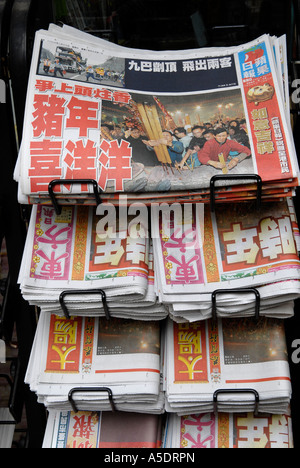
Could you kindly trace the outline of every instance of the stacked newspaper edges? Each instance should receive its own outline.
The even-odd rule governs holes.
[[[155,448],[161,448],[162,426],[161,416],[157,415],[134,413],[87,411],[79,411],[75,413],[71,411],[66,411],[62,412],[50,410],[48,417],[46,430],[42,448]]]
[[[95,184],[101,194],[102,200],[116,203],[120,193],[127,193],[130,200],[138,199],[148,204],[158,199],[182,202],[186,200],[208,203],[211,198],[211,181],[214,176],[222,176],[225,180],[218,181],[216,199],[230,202],[257,198],[257,186],[262,182],[262,199],[270,200],[294,195],[298,183],[299,170],[290,123],[285,35],[279,38],[264,35],[244,45],[222,48],[208,48],[179,51],[156,51],[132,49],[116,45],[66,26],[62,28],[50,24],[48,31],[42,30],[36,33],[29,80],[22,141],[14,178],[19,182],[19,203],[49,203],[54,197],[62,204],[82,203],[95,204]],[[195,131],[199,125],[209,128],[226,130],[227,135],[204,142]],[[243,143],[229,134],[229,122],[238,118],[243,126]],[[189,142],[174,136],[178,127],[183,127]]]
[[[33,207],[19,277],[19,282],[23,296],[30,304],[35,305],[48,312],[64,315],[107,316],[107,312],[112,317],[151,320],[164,318],[168,315],[164,305],[158,303],[154,285],[153,255],[151,240],[148,236],[130,235],[128,225],[121,226],[119,222],[115,232],[99,232],[98,227],[104,217],[98,216],[94,207],[82,206],[73,206],[63,207],[61,215],[57,215],[51,206],[35,205]]]
[[[292,425],[292,421],[290,415],[272,415],[268,414],[256,415],[252,413],[235,414],[233,413],[208,413],[206,414],[193,414],[184,416],[180,416],[173,414],[169,414],[164,439],[163,448],[197,449],[204,448],[246,448],[250,449],[273,448],[294,448]]]
[[[210,320],[180,324],[167,320],[167,330],[160,330],[160,322],[146,322],[133,320],[74,317],[68,319],[46,313],[41,313],[27,371],[25,381],[37,395],[38,401],[50,409],[61,411],[120,411],[151,414],[174,413],[181,415],[200,413],[210,413],[214,411],[235,413],[248,412],[278,414],[288,414],[291,396],[291,383],[285,337],[284,321],[269,318],[251,319],[219,319],[217,323]]]
[[[286,347],[284,321],[275,319],[263,318],[257,320],[245,318],[243,319],[219,319],[217,323],[210,320],[191,323],[177,324],[169,319],[165,340],[164,379],[166,399],[166,411],[180,415],[203,413],[210,413],[215,411],[236,413],[247,412],[279,414],[289,414],[289,409],[291,394],[291,381]]]
[[[170,317],[177,322],[196,321],[210,318],[215,315],[222,317],[242,317],[255,315],[258,308],[260,315],[281,318],[291,317],[294,313],[294,300],[299,297],[300,288],[299,265],[299,230],[292,199],[288,199],[281,202],[262,203],[259,210],[249,202],[231,205],[217,203],[215,212],[211,212],[208,206],[204,204],[177,206],[160,206],[151,210],[152,218],[152,235],[156,285],[159,301],[168,307]]]
[[[81,206],[64,206],[59,216],[51,206],[37,205],[33,206],[19,277],[22,294],[25,299],[45,311],[60,315],[101,316],[149,320],[164,319],[168,315],[175,321],[195,321],[210,318],[215,314],[221,317],[253,316],[259,308],[259,315],[281,318],[291,317],[294,313],[294,300],[299,297],[300,289],[299,230],[292,199],[286,199],[281,202],[263,203],[258,211],[252,202],[232,205],[219,204],[213,213],[206,204],[168,205],[156,205],[151,207],[151,234],[140,219],[126,216],[123,225],[119,217],[114,227],[102,228],[112,219],[101,216],[93,207]],[[215,312],[213,308],[213,296],[215,300]]]
[[[74,317],[68,319],[42,312],[39,320],[25,379],[31,390],[37,394],[38,401],[44,404],[46,408],[62,411],[123,411],[140,413],[159,414],[164,413],[164,397],[161,387],[161,352],[160,321],[150,322],[133,320]]]

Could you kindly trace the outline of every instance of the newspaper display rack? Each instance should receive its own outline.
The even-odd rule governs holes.
[[[300,297],[299,258],[299,230],[292,199],[299,184],[299,169],[290,126],[286,62],[281,60],[285,39],[266,35],[238,47],[157,52],[128,49],[65,26],[50,25],[48,30],[36,32],[26,104],[23,137],[15,172],[20,203],[33,205],[19,280],[23,298],[42,309],[25,381],[50,412],[43,446],[82,446],[115,447],[123,441],[104,434],[104,430],[125,414],[132,415],[132,427],[136,427],[139,412],[149,416],[149,431],[142,441],[127,441],[130,447],[198,448],[218,445],[224,434],[228,446],[236,446],[239,433],[231,430],[239,425],[265,427],[256,445],[293,447],[290,418],[291,384],[282,319],[292,317],[294,301]],[[134,203],[151,210],[148,235],[141,236],[142,226],[131,221],[116,232],[107,230],[103,240],[98,231],[101,209],[127,207]],[[164,224],[165,204],[189,205],[189,215],[177,226],[175,215]],[[228,133],[229,122],[235,114],[244,124],[243,143]],[[91,433],[75,438],[78,422],[92,424],[98,436],[90,439]],[[204,138],[204,121],[212,123],[213,138]],[[189,135],[189,145],[174,134],[183,128]],[[62,57],[72,58],[73,70],[67,70]],[[162,442],[160,436],[162,416],[167,416]]]

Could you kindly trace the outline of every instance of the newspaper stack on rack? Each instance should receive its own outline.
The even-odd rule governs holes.
[[[168,307],[170,317],[176,321],[195,321],[210,318],[216,314],[220,317],[241,317],[253,315],[259,310],[259,314],[279,318],[291,317],[294,313],[294,301],[300,295],[300,264],[298,252],[299,229],[292,201],[289,199],[279,202],[262,203],[259,210],[252,203],[226,204],[217,204],[215,212],[211,212],[209,206],[201,204],[178,206],[158,206],[152,209],[152,235],[157,293],[160,301]]]
[[[138,199],[147,204],[157,201],[196,201],[210,202],[214,190],[216,199],[229,202],[260,198],[270,200],[293,195],[298,184],[299,169],[290,124],[287,85],[286,36],[278,38],[265,35],[240,46],[172,51],[137,50],[116,45],[69,27],[50,26],[48,30],[41,30],[36,33],[29,80],[22,141],[15,173],[19,186],[19,202],[24,203],[79,203],[98,204],[99,192],[102,200],[117,203],[120,193],[127,193],[129,201]]]
[[[33,207],[19,277],[19,281],[22,293],[26,300],[46,311],[62,315],[111,316],[149,320],[162,319],[168,315],[163,304],[158,304],[154,284],[153,258],[151,241],[148,236],[129,233],[128,223],[123,225],[117,220],[116,231],[103,231],[100,225],[104,218],[97,215],[95,208],[86,206],[73,206],[63,207],[61,215],[57,215],[51,206],[35,205]],[[131,229],[136,226],[132,222]]]
[[[164,399],[161,387],[160,321],[148,322],[132,320],[74,317],[68,319],[45,313],[41,313],[25,379],[31,390],[36,392],[39,402],[44,404],[48,409],[65,410],[111,411],[116,410],[161,414],[164,410]]]
[[[162,426],[161,416],[157,415],[134,413],[87,411],[80,411],[76,413],[69,411],[62,412],[50,410],[43,444],[43,448],[142,448],[161,448]]]
[[[256,415],[252,413],[237,414],[223,413],[210,413],[206,414],[196,414],[184,416],[179,416],[175,414],[169,414],[163,444],[163,448],[196,449],[203,448],[290,448],[294,448],[293,439],[292,421],[290,415],[274,415],[268,414]]]
[[[12,446],[16,425],[16,424],[12,415],[9,409],[10,408],[0,408],[0,447],[1,449],[12,448]]]
[[[256,320],[247,318],[241,319],[234,319],[219,319],[216,324],[212,320],[180,324],[168,320],[168,325],[165,342],[164,379],[166,398],[166,412],[182,415],[198,413],[207,413],[215,411],[224,412],[252,412],[278,414],[288,414],[291,395],[291,383],[285,337],[284,321],[276,319],[262,318]]]

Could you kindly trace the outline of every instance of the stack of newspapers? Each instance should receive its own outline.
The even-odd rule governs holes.
[[[42,310],[62,315],[109,316],[113,317],[150,320],[166,318],[167,314],[165,306],[158,303],[154,285],[153,255],[151,239],[147,236],[139,235],[139,231],[134,230],[135,224],[131,224],[132,234],[131,236],[127,224],[122,226],[118,219],[116,230],[103,231],[100,225],[104,218],[97,215],[94,207],[82,206],[73,206],[63,207],[61,215],[57,215],[51,206],[35,205],[33,208],[19,276],[19,281],[23,297],[33,305],[39,306]]]
[[[260,198],[270,201],[282,197],[293,196],[298,185],[299,168],[290,125],[286,51],[285,36],[278,38],[266,35],[240,46],[172,51],[137,50],[116,45],[66,26],[62,28],[51,24],[48,29],[36,32],[30,72],[22,141],[14,175],[19,187],[19,201],[24,204],[39,203],[71,204],[78,203],[99,204],[99,199],[117,204],[119,193],[126,193],[130,202],[138,200],[148,205],[154,202],[216,201],[232,202]],[[239,125],[238,135],[230,131],[230,124],[238,119]],[[210,142],[206,130],[213,130],[215,137]]]
[[[183,416],[179,416],[175,414],[170,414],[167,421],[163,444],[164,448],[196,449],[205,448],[246,448],[250,449],[273,448],[294,448],[291,416],[287,415],[274,415],[266,414],[256,415],[253,413],[244,413],[240,414],[236,413],[208,413],[206,414],[194,414]]]
[[[41,313],[25,379],[31,390],[37,394],[38,400],[49,409],[63,410],[114,411],[125,411],[141,413],[160,414],[164,412],[164,395],[162,391],[161,370],[161,335],[159,321],[149,322],[133,320],[73,317],[68,319],[47,313]]]
[[[288,414],[291,396],[291,381],[286,347],[284,321],[276,319],[262,318],[258,320],[246,318],[242,319],[234,319],[219,319],[217,324],[210,320],[191,323],[177,324],[169,319],[166,334],[164,368],[164,386],[166,398],[166,412],[182,415],[198,413],[223,412],[247,412],[281,414]]]
[[[162,432],[162,419],[161,415],[142,414],[138,413],[88,411],[60,411],[50,410],[47,422],[47,426],[43,443],[43,448],[123,448],[157,448],[161,447]]]
[[[214,213],[204,204],[185,205],[158,207],[152,210],[152,235],[157,293],[160,301],[168,307],[170,317],[176,321],[195,321],[209,318],[216,315],[220,317],[243,317],[257,314],[280,318],[286,318],[293,315],[294,303],[300,292],[299,230],[292,199],[286,199],[279,202],[262,203],[259,209],[251,203],[229,204],[218,204]]]

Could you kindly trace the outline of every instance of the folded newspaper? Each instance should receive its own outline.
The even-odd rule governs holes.
[[[48,416],[46,430],[42,448],[133,448],[161,448],[162,439],[162,421],[160,415],[155,415],[134,413],[87,411],[78,411],[77,413],[70,411],[59,412],[51,409]]]
[[[148,236],[130,235],[128,224],[122,226],[118,221],[116,229],[110,236],[110,230],[103,238],[97,227],[103,217],[97,215],[94,207],[82,206],[73,206],[63,207],[61,215],[57,215],[51,206],[35,205],[33,207],[19,277],[19,281],[22,293],[25,299],[44,310],[58,314],[70,315],[105,316],[151,320],[164,318],[168,315],[164,305],[158,303],[154,285],[153,257],[151,240]],[[135,223],[130,225],[133,230]]]
[[[217,204],[215,212],[211,212],[207,205],[198,203],[193,205],[159,205],[151,210],[151,223],[156,286],[159,301],[168,306],[169,314],[175,321],[195,321],[209,318],[215,314],[221,317],[254,315],[258,310],[259,314],[281,318],[291,317],[295,311],[293,301],[299,297],[300,289],[299,230],[292,199],[287,199],[280,202],[262,203],[259,210],[250,203],[228,204]]]
[[[166,397],[166,411],[180,415],[199,413],[222,412],[228,412],[237,413],[246,412],[280,414],[288,414],[291,396],[291,380],[286,347],[284,321],[276,319],[262,318],[258,320],[246,318],[236,319],[219,319],[217,324],[210,320],[191,323],[177,324],[169,319],[165,342],[164,375],[164,386]]]
[[[164,396],[161,389],[161,348],[160,321],[150,322],[134,320],[74,317],[68,319],[47,313],[41,313],[24,382],[30,386],[31,391],[36,392],[39,402],[44,404],[48,409],[67,410],[111,411],[117,410],[141,413],[160,414],[164,411]]]
[[[163,448],[197,449],[204,448],[246,448],[251,449],[255,448],[259,449],[264,448],[294,448],[292,425],[292,421],[290,415],[274,415],[268,414],[256,415],[252,413],[237,414],[229,413],[210,413],[206,414],[194,414],[183,416],[172,414],[168,416],[163,444]]]
[[[210,201],[212,189],[216,183],[216,199],[235,201],[260,197],[273,200],[279,197],[293,196],[295,187],[299,185],[299,170],[290,123],[287,81],[286,38],[264,35],[248,43],[239,46],[170,51],[137,50],[116,45],[69,27],[50,25],[48,30],[37,31],[33,51],[20,153],[15,170],[15,178],[19,184],[19,202],[24,203],[99,203],[99,191],[102,200],[117,201],[120,193],[127,193],[129,199],[139,199],[148,204],[157,199]]]

